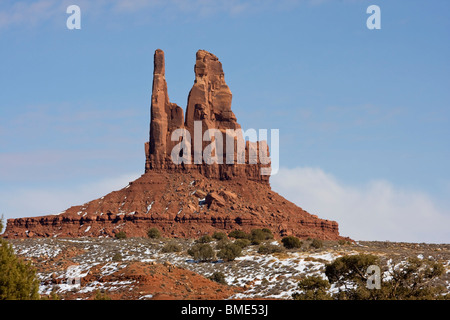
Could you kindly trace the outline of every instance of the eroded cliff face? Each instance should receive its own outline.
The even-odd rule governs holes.
[[[8,220],[4,236],[8,238],[33,237],[89,237],[111,236],[120,231],[125,231],[129,237],[145,237],[149,228],[157,226],[165,237],[195,237],[208,233],[238,229],[249,231],[254,228],[269,228],[278,237],[293,235],[303,238],[316,238],[332,240],[341,239],[336,222],[322,219],[310,214],[271,190],[269,183],[270,163],[267,143],[263,141],[250,143],[243,140],[240,125],[231,109],[232,95],[225,81],[222,65],[216,56],[204,50],[199,50],[196,55],[195,71],[195,82],[189,94],[185,119],[183,109],[169,100],[165,75],[165,62],[163,50],[155,51],[151,107],[150,140],[145,144],[146,158],[145,173],[127,186],[83,205],[73,206],[60,214]],[[228,143],[233,153],[220,152],[220,141],[225,152]],[[208,149],[214,161],[203,155]],[[174,138],[174,132],[183,132]],[[184,160],[177,163],[173,158]]]

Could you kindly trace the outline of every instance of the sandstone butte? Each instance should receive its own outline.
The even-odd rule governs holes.
[[[175,164],[171,158],[171,152],[180,141],[172,141],[171,134],[176,129],[186,129],[193,137],[195,121],[201,121],[203,134],[207,129],[218,129],[224,136],[227,129],[241,129],[231,108],[232,94],[225,81],[222,65],[216,56],[204,50],[197,51],[194,69],[195,81],[189,94],[185,116],[182,108],[169,100],[165,72],[164,52],[158,48],[155,52],[151,106],[150,139],[145,145],[145,173],[122,189],[81,205],[73,206],[60,214],[35,217],[8,219],[3,237],[10,238],[41,237],[110,237],[123,230],[129,237],[145,237],[149,228],[157,227],[163,236],[192,238],[215,231],[228,232],[235,229],[247,231],[256,228],[269,228],[277,238],[292,234],[303,239],[308,237],[329,240],[345,239],[339,235],[337,222],[321,219],[307,212],[271,190],[268,174],[263,175],[261,169],[270,169],[270,163],[261,158],[250,162],[249,149],[268,148],[266,141],[245,143],[245,162],[235,160],[230,164],[208,164],[204,162]],[[194,160],[194,151],[191,147],[191,155]],[[205,141],[203,147],[212,142]]]

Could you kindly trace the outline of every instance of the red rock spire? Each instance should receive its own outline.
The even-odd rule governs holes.
[[[249,149],[257,150],[261,147],[267,148],[266,142],[247,143],[244,147],[246,156],[244,163],[237,163],[237,140],[243,137],[239,132],[234,140],[235,160],[233,164],[227,164],[225,150],[226,152],[226,129],[240,130],[241,128],[231,108],[232,94],[226,83],[221,62],[215,55],[204,50],[199,50],[196,54],[196,62],[194,67],[195,79],[193,86],[189,93],[186,111],[186,121],[183,120],[183,110],[177,105],[169,101],[165,77],[164,52],[159,49],[155,51],[154,60],[153,87],[151,105],[150,141],[146,146],[146,173],[148,170],[197,171],[209,178],[225,179],[242,178],[268,183],[270,175],[261,175],[261,167],[270,167],[270,165],[258,162],[249,164]],[[201,139],[207,130],[212,129],[218,130],[222,136],[223,144],[222,164],[205,164],[203,159],[195,156],[194,138],[199,134],[195,131],[194,124],[195,120],[201,122]],[[173,163],[171,156],[172,148],[180,142],[171,140],[172,131],[183,127],[189,132],[191,139],[191,164],[178,165]],[[200,151],[204,150],[209,145],[215,143],[215,138],[211,138],[211,141],[202,141]]]
[[[183,112],[182,108],[175,104],[170,102],[168,94],[167,85],[165,78],[165,63],[164,52],[160,49],[156,49],[154,56],[154,67],[151,106],[151,114],[150,137],[149,145],[146,148],[147,157],[146,166],[146,171],[150,169],[162,169],[167,168],[170,157],[170,151],[176,143],[170,140],[172,131],[183,126]]]

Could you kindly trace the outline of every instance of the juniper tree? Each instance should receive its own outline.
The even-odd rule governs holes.
[[[0,300],[36,300],[40,297],[38,293],[39,284],[36,276],[36,272],[29,262],[25,262],[18,258],[17,258],[11,245],[4,239],[0,238]],[[3,216],[0,220],[0,231],[3,227]]]
[[[312,275],[302,280],[298,283],[298,287],[302,292],[292,294],[293,300],[328,300],[332,299],[332,295],[327,292],[330,288],[330,283],[326,280],[322,279],[320,276]]]

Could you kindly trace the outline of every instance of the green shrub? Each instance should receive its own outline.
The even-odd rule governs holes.
[[[241,230],[232,230],[228,235],[229,237],[237,239],[250,239],[251,237],[251,235]]]
[[[257,238],[253,238],[252,240],[251,238],[251,244],[253,245],[257,245],[261,244],[262,240]]]
[[[52,290],[48,298],[50,300],[60,300],[62,299],[60,295],[58,295],[55,288],[53,289]]]
[[[292,296],[294,300],[331,300],[332,296],[326,291],[330,288],[330,284],[328,281],[323,279],[319,276],[309,276],[299,282],[298,287],[303,292],[299,293],[294,293]]]
[[[267,244],[269,245],[261,245],[258,249],[258,253],[263,254],[268,254],[284,252],[284,248],[277,245]]]
[[[94,300],[111,300],[111,297],[106,294],[106,293],[99,290],[97,290],[95,295]]]
[[[262,241],[266,240],[273,239],[273,235],[271,231],[269,229],[265,228],[263,229],[253,229],[251,232],[251,240],[252,244],[256,245],[261,243]]]
[[[242,248],[242,249],[250,245],[251,244],[250,240],[246,239],[236,239],[234,242],[234,244]]]
[[[335,283],[339,285],[343,285],[349,282],[356,282],[365,281],[363,276],[370,265],[377,265],[378,261],[378,257],[370,254],[359,254],[355,255],[350,255],[337,258],[332,263],[326,264],[325,269],[325,274],[331,284]]]
[[[224,260],[225,261],[231,261],[235,260],[236,257],[240,256],[242,249],[241,247],[235,244],[231,243],[227,245],[219,251],[218,256],[219,258]]]
[[[217,242],[215,249],[220,250],[224,248],[231,243],[233,243],[230,240],[226,239],[222,239],[218,241]]]
[[[120,240],[122,239],[126,239],[127,237],[126,233],[124,231],[120,231],[115,234],[115,238]]]
[[[212,238],[216,239],[217,240],[223,240],[228,238],[227,234],[223,232],[217,232],[217,231],[213,233]]]
[[[207,279],[209,279],[213,281],[217,282],[224,285],[227,285],[227,283],[225,279],[225,275],[221,272],[215,272]]]
[[[201,262],[210,261],[214,259],[215,259],[215,252],[211,246],[209,244],[197,243],[188,250],[188,254],[192,256],[194,260],[201,261]]]
[[[323,242],[321,240],[317,239],[313,239],[311,245],[310,243],[310,247],[317,249],[322,248],[323,246]]]
[[[116,252],[112,258],[112,261],[115,262],[119,262],[123,260],[123,258],[121,254],[122,253],[117,252],[117,254]]]
[[[274,236],[270,229],[266,228],[262,228],[264,229],[256,229],[252,230],[252,235],[255,231],[256,232],[261,235],[262,239],[265,240],[273,239],[274,237]]]
[[[42,295],[40,296],[40,300],[61,300],[62,298],[61,296],[57,294],[57,289],[55,285],[49,295]]]
[[[157,239],[161,237],[161,233],[160,233],[159,229],[158,229],[154,227],[152,228],[150,228],[147,233],[148,237],[152,239]]]
[[[389,276],[384,279],[382,273],[380,289],[368,289],[367,284],[369,277],[367,270],[369,266],[378,266],[382,269],[378,264],[380,260],[377,256],[369,254],[359,254],[339,257],[325,266],[325,274],[329,281],[317,276],[310,276],[300,281],[297,287],[302,291],[291,295],[296,300],[326,300],[331,299],[340,300],[434,300],[449,299],[446,288],[442,283],[441,276],[445,275],[445,268],[442,263],[431,259],[410,258],[389,271]],[[338,287],[345,286],[346,289],[333,294],[327,292],[332,284]]]
[[[202,236],[198,239],[195,241],[198,243],[208,243],[212,241],[213,241],[212,237],[208,235],[204,235]]]
[[[181,248],[178,244],[174,243],[166,243],[161,250],[162,253],[167,253],[180,252],[181,250]]]
[[[288,249],[301,248],[302,244],[303,244],[300,240],[299,238],[292,236],[287,236],[282,239],[282,244],[283,242],[284,247]]]
[[[39,287],[39,281],[36,276],[36,271],[29,262],[25,262],[17,258],[11,245],[7,241],[0,238],[0,300],[36,300],[40,298],[38,291]],[[3,222],[0,218],[0,228],[3,227]]]
[[[380,289],[368,289],[366,285],[368,277],[366,273],[367,268],[372,265],[378,265],[379,259],[377,256],[366,254],[360,254],[356,255],[343,256],[326,265],[325,273],[330,283],[339,286],[344,285],[352,287],[336,296],[337,299],[363,300],[426,300],[449,299],[449,295],[445,296],[446,288],[439,283],[443,280],[438,278],[445,274],[445,268],[442,263],[429,259],[409,258],[407,262],[400,267],[391,270],[389,279],[380,279],[382,280]]]

